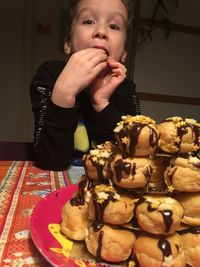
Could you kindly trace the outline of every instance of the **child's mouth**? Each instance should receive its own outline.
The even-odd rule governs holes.
[[[109,56],[109,52],[108,52],[107,48],[106,48],[102,46],[93,46],[93,48],[101,49],[105,51],[107,55],[108,56]]]

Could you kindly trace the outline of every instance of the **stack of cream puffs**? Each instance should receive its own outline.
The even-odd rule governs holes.
[[[185,158],[178,157],[173,160],[170,165],[166,170],[165,176],[168,184],[171,184],[172,190],[176,190],[176,193],[174,195],[175,199],[181,204],[184,210],[182,221],[185,227],[184,231],[180,231],[181,237],[182,237],[187,264],[189,266],[196,267],[200,266],[200,207],[199,203],[200,199],[200,154],[191,153]]]
[[[200,126],[195,120],[176,117],[169,118],[158,124],[151,118],[143,115],[133,116],[128,115],[123,117],[114,130],[115,136],[115,142],[106,142],[91,150],[83,156],[85,174],[80,178],[78,192],[63,206],[62,211],[61,231],[70,239],[84,242],[89,253],[99,262],[118,263],[116,264],[144,267],[183,267],[187,266],[194,267],[200,266],[196,263],[200,261],[200,209],[198,204],[200,199]]]
[[[174,192],[174,198],[180,203],[183,208],[183,214],[182,221],[184,230],[180,231],[184,252],[185,253],[187,266],[194,267],[200,266],[200,233],[199,229],[200,225],[200,210],[199,206],[200,196],[200,154],[199,150],[200,144],[200,124],[192,119],[183,119],[180,117],[173,117],[165,120],[159,125],[160,137],[160,146],[163,151],[173,154],[172,158],[164,173],[164,179],[168,189],[168,191]]]
[[[160,162],[160,158],[155,156],[159,149],[159,132],[158,127],[155,121],[151,118],[143,115],[133,116],[128,115],[126,116],[122,116],[122,121],[119,122],[114,130],[116,140],[118,148],[118,152],[112,158],[111,164],[112,177],[113,183],[119,186],[119,187],[136,189],[137,190],[141,188],[147,191],[163,191],[163,180],[161,177],[163,172],[162,168],[163,166]]]

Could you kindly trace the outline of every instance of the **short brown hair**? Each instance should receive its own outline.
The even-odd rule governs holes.
[[[73,21],[76,11],[76,10],[78,3],[82,0],[68,0],[68,4],[67,6],[65,16],[66,14],[66,23],[65,36],[65,40],[70,40],[71,36],[71,30]],[[127,10],[128,14],[128,18],[126,34],[128,37],[132,26],[133,14],[134,13],[133,8],[133,4],[134,0],[121,0],[125,6]],[[127,40],[126,42],[126,49],[127,47]]]

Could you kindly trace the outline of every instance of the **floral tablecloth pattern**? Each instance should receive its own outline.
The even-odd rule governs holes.
[[[40,266],[44,267],[49,265],[45,259],[40,254],[34,245],[29,232],[29,226],[31,214],[36,204],[45,196],[56,189],[68,186],[71,184],[76,183],[81,174],[82,170],[81,168],[70,169],[67,171],[57,172],[38,169],[29,161],[0,161],[0,267],[15,267]]]

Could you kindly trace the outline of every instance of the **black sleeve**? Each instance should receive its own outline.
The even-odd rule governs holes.
[[[50,96],[56,80],[64,65],[59,62],[55,61],[53,62],[47,62],[40,66],[31,83],[30,92],[32,105],[32,109],[34,113],[34,148],[36,163],[37,166],[44,169],[59,170],[67,169],[71,156],[74,151],[74,132],[77,126],[78,120],[78,113],[77,108],[63,108],[56,105],[52,102]]]
[[[99,144],[108,140],[114,140],[114,135],[113,130],[121,119],[122,115],[131,115],[135,116],[140,114],[140,104],[135,89],[135,83],[129,79],[125,79],[122,83],[117,89],[111,98],[109,105],[105,109],[98,113],[94,113],[92,120],[93,121],[92,125],[92,135],[98,144]]]

